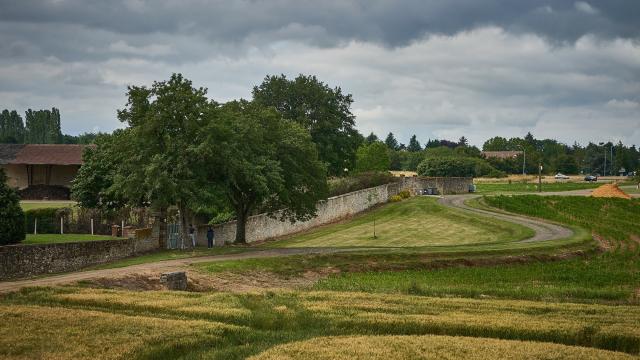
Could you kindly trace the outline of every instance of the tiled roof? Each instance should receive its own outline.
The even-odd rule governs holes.
[[[485,158],[500,158],[498,159],[514,158],[522,154],[522,151],[483,151],[482,154]]]
[[[54,165],[82,165],[82,156],[84,149],[87,145],[55,144],[0,144],[0,164],[18,164],[37,165],[41,164]]]

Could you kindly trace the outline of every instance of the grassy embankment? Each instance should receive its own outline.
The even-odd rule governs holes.
[[[535,192],[539,191],[537,182],[516,182],[508,183],[504,182],[496,183],[487,183],[481,182],[476,184],[476,192],[480,194],[520,193]],[[542,183],[542,192],[554,192],[580,190],[596,188],[608,182],[593,183],[587,182],[557,182],[553,183]]]
[[[536,262],[524,265],[511,265],[507,266],[448,268],[435,271],[367,272],[333,276],[316,284],[316,289],[418,294],[432,296],[490,297],[560,301],[640,303],[640,229],[640,200],[602,199],[583,197],[543,197],[528,195],[524,196],[512,196],[487,197],[483,200],[488,204],[509,211],[585,228],[602,239],[603,245],[610,250],[593,257],[568,259],[564,261],[548,263]]]

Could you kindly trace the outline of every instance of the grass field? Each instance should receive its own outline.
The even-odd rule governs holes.
[[[415,357],[481,359],[506,358],[541,359],[629,359],[640,355],[640,308],[638,300],[640,284],[639,238],[640,200],[520,196],[485,197],[483,204],[571,225],[577,232],[573,238],[554,242],[524,243],[508,239],[508,230],[491,240],[425,244],[419,227],[412,230],[413,237],[402,240],[406,247],[369,247],[368,242],[353,253],[231,261],[198,264],[193,270],[219,278],[228,272],[244,273],[248,282],[255,271],[270,272],[275,276],[296,277],[313,270],[338,272],[308,288],[242,293],[107,290],[85,286],[28,289],[0,296],[0,358],[149,359],[165,358],[256,359],[410,359]],[[305,246],[312,240],[321,245],[332,244],[331,234],[349,240],[376,215],[387,234],[404,235],[402,229],[415,224],[395,215],[406,211],[406,218],[416,217],[418,224],[429,218],[477,231],[469,234],[482,238],[491,228],[482,228],[483,221],[443,208],[432,200],[422,198],[382,207],[345,223],[337,224],[268,245]],[[605,252],[594,256],[593,243],[584,239],[596,233]],[[181,255],[168,252],[150,255],[157,259]],[[574,257],[577,250],[585,251],[582,257]],[[574,258],[560,260],[570,251]],[[374,240],[361,236],[359,243]],[[247,251],[244,247],[228,251]],[[557,255],[554,262],[546,261]]]
[[[116,238],[106,235],[75,234],[26,234],[26,239],[20,243],[25,244],[38,244],[57,243],[76,242],[119,239],[121,238]]]
[[[439,205],[434,198],[415,197],[403,202],[392,203],[340,224],[323,227],[302,235],[295,236],[288,239],[265,243],[266,247],[405,247],[450,246],[512,242],[533,236],[533,232],[528,228],[515,224],[487,217],[481,217]],[[373,225],[375,219],[376,238],[373,238]]]
[[[57,208],[72,207],[76,205],[76,202],[72,201],[48,201],[28,200],[24,200],[19,203],[24,211],[28,210],[42,208]]]
[[[516,193],[537,192],[538,190],[538,186],[537,182],[533,182],[525,183],[521,182],[503,183],[487,183],[481,182],[476,184],[476,192],[482,194]],[[552,192],[567,191],[587,189],[594,189],[604,184],[605,182],[594,183],[586,182],[551,182],[542,184],[542,192]]]
[[[521,347],[536,346],[528,341],[540,342],[538,351],[551,351],[556,348],[550,343],[581,346],[573,349],[578,353],[609,354],[582,348],[606,349],[636,354],[640,351],[640,307],[585,304],[565,304],[510,300],[445,299],[403,295],[332,292],[270,292],[254,294],[163,292],[137,292],[73,288],[31,289],[5,296],[0,303],[0,354],[4,358],[50,358],[55,357],[104,359],[109,358],[190,358],[239,359],[258,354],[277,345],[327,336],[364,335],[440,335],[527,341]],[[469,351],[476,350],[476,345],[470,345]],[[611,354],[624,358],[622,353]]]
[[[538,262],[522,265],[506,265],[482,267],[449,268],[432,271],[395,271],[351,273],[331,277],[318,283],[315,289],[324,290],[356,291],[415,294],[431,296],[488,297],[579,302],[595,302],[640,303],[640,242],[640,200],[607,199],[583,197],[542,197],[533,195],[486,197],[484,202],[512,212],[516,212],[585,228],[602,238],[602,244],[610,250],[595,257],[571,259],[552,263]]]

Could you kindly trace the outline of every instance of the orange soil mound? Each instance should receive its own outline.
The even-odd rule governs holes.
[[[594,197],[607,197],[612,198],[610,197],[618,198],[631,199],[631,196],[620,190],[617,184],[606,184],[597,188],[590,194]]]

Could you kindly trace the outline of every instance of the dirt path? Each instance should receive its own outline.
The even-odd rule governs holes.
[[[3,282],[0,282],[0,293],[15,291],[24,287],[47,286],[66,284],[85,280],[89,280],[101,278],[116,278],[134,274],[145,273],[161,273],[188,269],[191,264],[232,260],[267,258],[297,255],[318,254],[327,254],[341,252],[357,251],[368,250],[361,248],[283,248],[279,249],[257,250],[238,254],[218,255],[159,261],[151,263],[147,263],[118,268],[82,271],[49,276],[33,279]]]
[[[534,230],[535,235],[532,237],[519,242],[532,242],[564,239],[573,235],[573,231],[569,228],[530,218],[514,215],[504,214],[470,207],[464,204],[465,201],[480,196],[476,195],[451,195],[440,198],[439,203],[445,206],[456,208],[477,213],[482,215],[507,221],[525,226]]]
[[[61,285],[86,280],[90,280],[102,278],[117,278],[144,273],[160,273],[188,269],[191,264],[210,262],[233,260],[265,258],[296,255],[317,254],[328,254],[332,253],[368,250],[364,248],[281,248],[279,249],[260,249],[238,254],[218,255],[169,260],[134,265],[120,268],[82,271],[38,278],[34,279],[5,282],[0,282],[0,293],[19,290],[24,287]],[[531,228],[535,231],[535,236],[521,241],[526,242],[552,240],[567,238],[573,234],[572,230],[556,225],[528,218],[491,212],[472,208],[464,205],[464,201],[478,195],[461,195],[459,196],[450,196],[440,199],[440,203],[444,205],[516,223]]]

